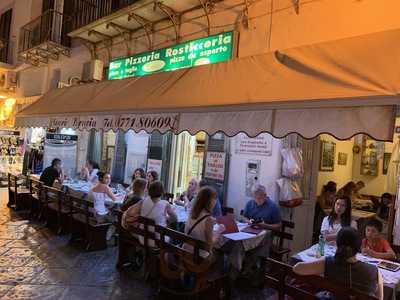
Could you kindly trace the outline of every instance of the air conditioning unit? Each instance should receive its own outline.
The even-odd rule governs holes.
[[[87,82],[97,81],[101,81],[103,78],[103,73],[104,65],[103,61],[99,60],[95,59],[97,60],[92,60],[86,63],[84,63],[83,68],[82,77],[82,81]]]
[[[16,88],[17,84],[17,73],[14,71],[5,71],[5,72],[0,74],[0,88],[5,89],[12,89]]]

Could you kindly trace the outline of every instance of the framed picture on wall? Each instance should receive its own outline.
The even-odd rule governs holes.
[[[327,172],[332,172],[334,171],[335,157],[335,151],[336,145],[334,142],[326,141],[321,141],[320,165],[320,171]]]
[[[347,153],[339,152],[338,155],[338,165],[341,165],[346,166],[347,164],[347,159],[348,155]]]
[[[383,162],[383,168],[382,173],[383,175],[387,175],[390,162],[391,157],[391,153],[384,153]]]

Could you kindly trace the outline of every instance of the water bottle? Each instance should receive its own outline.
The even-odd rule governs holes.
[[[319,249],[320,256],[324,256],[325,244],[325,239],[323,235],[321,234],[319,237],[319,242],[318,247],[319,245],[318,249],[319,247],[318,251]]]

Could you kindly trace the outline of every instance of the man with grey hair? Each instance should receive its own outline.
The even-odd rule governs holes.
[[[272,229],[279,230],[281,225],[281,217],[280,210],[277,204],[272,201],[267,195],[266,187],[260,184],[253,185],[252,191],[254,198],[247,203],[244,210],[244,217],[246,221],[250,224],[256,224],[260,227],[266,229]]]

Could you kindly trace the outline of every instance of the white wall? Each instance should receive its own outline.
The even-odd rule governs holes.
[[[246,163],[251,159],[261,160],[261,165],[259,183],[264,185],[267,187],[268,193],[272,200],[278,201],[278,188],[275,181],[281,176],[281,156],[280,152],[281,146],[281,140],[272,138],[272,156],[261,156],[237,154],[234,153],[235,145],[235,140],[239,137],[237,136],[230,138],[231,148],[231,153],[229,167],[228,187],[227,202],[227,206],[234,208],[236,215],[239,215],[241,209],[242,210],[249,199],[246,195]]]

